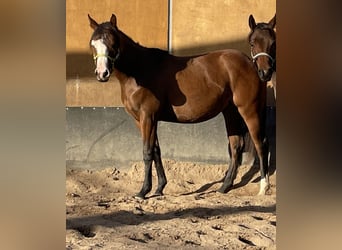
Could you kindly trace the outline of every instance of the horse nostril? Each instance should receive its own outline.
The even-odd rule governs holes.
[[[105,77],[109,76],[109,70],[108,72],[107,68],[103,74],[103,77]]]

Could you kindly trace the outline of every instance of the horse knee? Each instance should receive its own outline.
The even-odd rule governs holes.
[[[242,136],[234,136],[229,139],[229,144],[230,150],[232,154],[232,156],[240,154],[242,152],[244,145],[244,141]]]
[[[153,150],[151,149],[144,149],[143,152],[143,159],[145,162],[152,161],[153,159]]]
[[[155,146],[153,150],[154,157],[155,156],[160,157],[161,153],[160,148],[156,146]]]

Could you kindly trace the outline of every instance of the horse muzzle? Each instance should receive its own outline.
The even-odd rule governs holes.
[[[259,69],[258,72],[259,78],[264,82],[270,81],[272,77],[273,71],[273,70],[274,69],[270,68],[267,70]]]
[[[105,69],[107,70],[105,70],[102,72],[100,72],[96,70],[95,71],[97,78],[98,81],[101,82],[106,82],[108,81],[110,77],[110,73],[109,70]]]

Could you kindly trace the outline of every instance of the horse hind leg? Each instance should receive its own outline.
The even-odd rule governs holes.
[[[167,183],[167,181],[164,170],[161,158],[161,153],[157,136],[156,134],[156,139],[154,147],[153,154],[156,170],[158,178],[158,186],[156,191],[154,194],[154,196],[162,196],[163,194],[163,190]]]

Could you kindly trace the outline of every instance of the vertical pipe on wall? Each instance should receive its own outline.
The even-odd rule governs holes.
[[[173,2],[172,0],[168,0],[168,51],[171,55],[172,53],[172,2]]]

